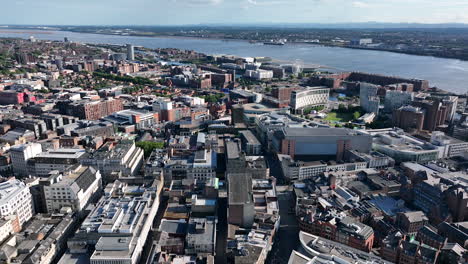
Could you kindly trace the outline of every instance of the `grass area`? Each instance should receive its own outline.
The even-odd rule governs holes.
[[[329,112],[324,120],[332,122],[346,122],[350,121],[354,119],[354,115],[353,113],[345,112],[347,113]]]

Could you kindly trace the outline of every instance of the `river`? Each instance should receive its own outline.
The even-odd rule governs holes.
[[[12,30],[0,28],[0,37],[27,38],[33,36],[38,39],[53,40],[63,40],[66,36],[70,41],[86,43],[129,44],[151,48],[173,48],[193,50],[207,54],[226,54],[255,57],[261,56],[270,57],[276,60],[293,62],[299,60],[306,65],[319,65],[341,71],[358,71],[411,78],[425,79],[430,81],[430,85],[455,93],[468,93],[468,61],[432,57],[428,56],[420,56],[380,51],[328,47],[309,44],[293,44],[289,43],[283,46],[278,46],[258,44],[251,44],[247,41],[237,40],[225,40],[167,37],[144,37],[79,33],[63,31],[32,31]]]

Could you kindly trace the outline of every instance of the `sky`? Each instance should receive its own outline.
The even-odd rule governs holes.
[[[0,0],[1,13],[0,18],[0,24],[72,25],[167,25],[212,24],[299,23],[342,23],[355,22],[434,23],[468,23],[468,0]]]

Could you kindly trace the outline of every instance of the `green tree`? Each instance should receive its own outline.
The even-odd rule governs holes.
[[[138,141],[140,142],[136,142],[136,146],[141,148],[143,149],[145,158],[148,158],[155,149],[160,149],[164,148],[164,142],[145,141]]]

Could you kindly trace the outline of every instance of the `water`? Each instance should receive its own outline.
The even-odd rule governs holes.
[[[307,44],[289,44],[282,46],[251,44],[246,41],[232,40],[228,41],[208,39],[161,37],[141,37],[77,33],[61,31],[27,31],[0,29],[0,37],[28,38],[32,35],[38,39],[55,40],[63,40],[65,36],[71,41],[77,42],[92,43],[125,44],[129,43],[138,46],[144,46],[150,48],[175,48],[193,50],[208,54],[227,54],[256,57],[261,56],[270,57],[277,60],[293,62],[300,59],[305,65],[319,65],[342,71],[358,71],[411,78],[425,79],[430,81],[430,85],[449,91],[457,93],[468,93],[468,62],[454,59],[449,59],[393,53],[389,52],[351,49],[318,46]]]

